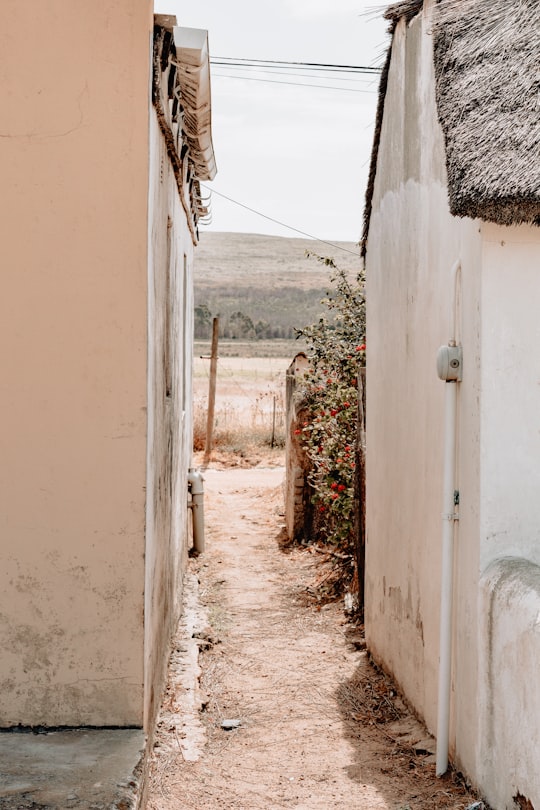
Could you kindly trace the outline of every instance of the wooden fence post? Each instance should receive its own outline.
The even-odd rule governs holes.
[[[214,421],[216,388],[218,349],[218,341],[219,317],[214,317],[213,322],[210,365],[209,387],[206,436],[206,443],[203,464],[208,464],[211,455],[212,447]]]

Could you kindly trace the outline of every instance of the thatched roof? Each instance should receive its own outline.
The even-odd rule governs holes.
[[[540,8],[537,0],[444,0],[436,9],[434,31],[434,54],[437,85],[437,106],[446,144],[447,167],[451,210],[455,215],[478,217],[504,224],[535,221],[540,225]]]
[[[437,110],[445,140],[450,211],[457,216],[479,218],[501,224],[540,223],[540,6],[538,0],[439,0],[433,11],[432,27]],[[391,50],[390,46],[387,65],[381,79],[379,104],[364,218],[363,254],[366,246]],[[408,21],[423,8],[421,0],[405,0],[389,7],[385,15],[391,22],[390,33],[404,16]]]
[[[393,27],[400,19],[404,18],[409,22],[423,7],[423,0],[401,0],[401,2],[397,2],[387,7],[386,11],[384,13],[384,18],[389,20],[393,23],[390,30],[391,34],[393,31]]]

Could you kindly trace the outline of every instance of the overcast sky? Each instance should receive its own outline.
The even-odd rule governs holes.
[[[210,188],[308,234],[325,239],[358,241],[375,116],[377,78],[347,76],[337,80],[325,79],[323,74],[296,77],[252,72],[242,74],[252,78],[224,78],[234,70],[212,67],[212,113],[213,137],[218,173]],[[155,0],[155,12],[176,14],[179,25],[208,29],[211,56],[355,65],[380,66],[387,43],[386,24],[373,0],[258,0],[199,0],[189,3],[178,0]],[[291,236],[296,234],[213,194],[212,199],[213,221],[210,230],[262,233]],[[333,85],[347,90],[306,87],[257,81],[253,78],[284,82]]]

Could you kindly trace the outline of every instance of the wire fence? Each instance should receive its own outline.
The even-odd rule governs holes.
[[[224,358],[218,365],[214,429],[214,444],[219,448],[237,450],[255,445],[283,446],[285,437],[285,372],[289,361],[275,358]],[[196,369],[194,400],[194,448],[198,450],[203,448],[206,432],[206,417],[208,401],[208,364],[202,366],[200,361]]]

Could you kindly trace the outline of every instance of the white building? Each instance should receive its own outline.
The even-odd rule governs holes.
[[[449,568],[453,623],[450,632],[451,671],[448,739],[451,757],[498,810],[515,807],[514,798],[540,808],[540,621],[540,280],[540,111],[538,106],[539,14],[537,2],[490,0],[408,0],[387,10],[393,39],[383,74],[367,204],[363,242],[367,272],[367,476],[366,631],[371,654],[391,673],[433,734],[440,725],[438,745],[443,751],[445,683],[439,684],[442,525],[455,525],[453,561]],[[445,384],[436,375],[437,348],[453,339],[463,348],[462,382]],[[458,501],[455,523],[443,501],[445,442],[456,468],[449,497]],[[457,398],[455,437],[444,410],[450,385]]]

